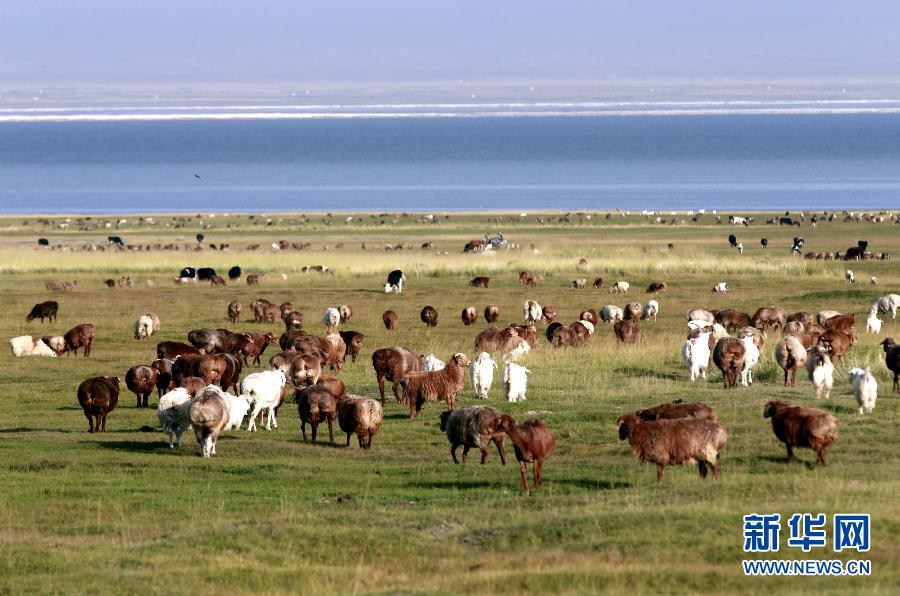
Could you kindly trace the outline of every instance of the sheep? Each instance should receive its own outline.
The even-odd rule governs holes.
[[[890,311],[894,320],[896,317],[897,311],[900,306],[900,295],[896,294],[888,294],[878,299],[876,304],[879,313],[886,313]]]
[[[877,276],[871,276],[870,279],[870,284],[873,285],[878,285],[878,280]]]
[[[282,319],[285,325],[286,331],[298,330],[302,330],[304,321],[304,317],[302,313],[298,311],[292,311],[284,315]]]
[[[690,371],[690,379],[693,383],[698,376],[706,379],[707,370],[711,353],[709,345],[710,332],[704,332],[686,340],[682,347],[682,356],[684,364]]]
[[[469,326],[476,322],[478,317],[477,309],[473,306],[468,306],[463,309],[461,313],[461,320],[465,326]]]
[[[504,392],[509,403],[514,403],[526,400],[527,381],[527,375],[532,371],[516,363],[507,361],[504,368],[503,374]]]
[[[522,326],[516,325],[511,325],[507,328],[513,328],[521,339],[522,339],[530,345],[534,345],[537,341],[537,331],[536,326],[532,324]]]
[[[492,324],[499,320],[500,315],[500,311],[498,307],[494,304],[490,304],[484,308],[484,318],[487,323]]]
[[[409,372],[402,381],[403,391],[403,399],[409,405],[410,417],[420,416],[422,405],[427,401],[446,400],[448,410],[452,410],[455,405],[455,398],[463,390],[465,377],[465,368],[470,364],[464,353],[456,353],[450,359],[444,369],[439,371],[419,372]]]
[[[805,364],[809,378],[815,389],[816,399],[820,399],[823,395],[828,400],[830,397],[830,392],[833,386],[833,376],[834,368],[826,348],[820,345],[815,345],[808,349],[809,356]]]
[[[186,389],[191,396],[198,396],[207,385],[207,383],[201,378],[193,376],[188,376],[181,379],[179,386]]]
[[[67,350],[64,337],[59,335],[47,335],[41,339],[57,356],[62,355]]]
[[[228,315],[228,320],[233,324],[239,323],[241,314],[242,314],[243,306],[241,302],[237,300],[232,300],[228,305],[227,311]]]
[[[629,282],[622,281],[618,281],[613,284],[613,286],[609,289],[609,293],[623,293],[627,294],[630,286]]]
[[[713,361],[723,374],[724,382],[726,388],[735,388],[738,374],[743,370],[745,357],[746,355],[744,342],[732,337],[726,337],[718,340],[713,351]]]
[[[758,363],[760,355],[760,351],[755,342],[755,336],[751,335],[746,335],[738,339],[743,343],[745,351],[744,356],[743,365],[740,372],[741,378],[741,384],[746,387],[753,384],[753,369]]]
[[[82,347],[84,348],[84,357],[89,357],[91,352],[92,342],[94,338],[95,328],[93,324],[81,324],[72,328],[64,335],[67,351],[77,355],[77,350]]]
[[[896,344],[893,338],[886,338],[881,342],[885,356],[885,362],[886,366],[893,374],[893,391],[896,392],[900,391],[900,345]]]
[[[240,429],[244,419],[250,411],[251,405],[247,398],[242,395],[233,395],[227,392],[223,392],[229,407],[229,418],[224,431]]]
[[[657,479],[660,484],[664,479],[664,470],[666,465],[689,465],[697,462],[701,479],[707,478],[708,468],[712,468],[713,478],[717,480],[719,473],[718,454],[725,446],[729,433],[728,429],[710,420],[689,418],[670,420],[669,419],[646,421],[635,415],[621,415],[617,422],[620,440],[628,440],[634,452],[642,462],[648,461],[657,464]]]
[[[523,306],[523,313],[526,324],[534,324],[541,320],[543,315],[543,309],[535,300],[526,300]]]
[[[846,314],[844,315],[837,315],[829,318],[824,321],[824,326],[826,330],[837,330],[851,336],[855,334],[855,314]]]
[[[619,321],[614,324],[614,330],[617,340],[622,343],[641,343],[641,333],[638,324],[633,321],[628,320],[626,321]]]
[[[337,328],[340,323],[340,311],[336,308],[327,308],[324,313],[322,321],[328,330],[332,330]]]
[[[843,365],[844,357],[855,342],[854,337],[843,332],[834,329],[830,329],[818,337],[817,343],[823,346],[827,349],[829,355],[840,360]]]
[[[148,399],[156,387],[158,373],[156,369],[148,365],[141,364],[131,367],[127,372],[125,378],[126,385],[131,392],[135,393],[137,401],[136,408],[148,407]]]
[[[346,346],[346,351],[344,355],[344,359],[345,361],[347,356],[350,356],[354,364],[361,349],[362,343],[365,337],[362,333],[347,330],[349,331],[341,331],[340,335]]]
[[[134,335],[134,339],[137,340],[148,338],[153,334],[153,322],[151,318],[146,315],[142,315],[135,320],[133,325]]]
[[[507,415],[502,415],[498,429],[506,433],[512,439],[517,460],[520,466],[521,483],[524,491],[528,492],[527,473],[527,463],[533,462],[533,474],[535,487],[542,487],[542,472],[543,462],[551,455],[555,448],[555,437],[542,421],[536,420],[531,420],[518,424],[515,419]]]
[[[683,403],[682,400],[677,400],[670,403],[666,403],[653,407],[640,409],[635,414],[644,420],[679,419],[684,418],[705,419],[713,422],[717,422],[717,416],[714,409],[705,403],[699,402]]]
[[[183,441],[182,435],[191,424],[190,416],[191,396],[185,388],[176,388],[160,397],[157,409],[157,417],[164,433],[167,433],[169,447],[173,449],[176,443],[180,447]]]
[[[381,401],[383,404],[385,399],[384,386],[385,380],[392,382],[392,391],[397,402],[402,402],[397,389],[407,374],[417,371],[420,365],[420,359],[418,354],[406,348],[398,346],[376,349],[372,355],[372,361],[378,382]]]
[[[337,414],[339,425],[342,431],[346,433],[346,445],[349,446],[351,434],[357,434],[360,448],[367,449],[371,448],[372,438],[379,432],[383,419],[383,409],[381,403],[373,399],[351,395],[344,395],[337,402]]]
[[[716,321],[715,317],[712,312],[705,309],[697,308],[698,309],[693,309],[688,312],[686,317],[687,321],[705,321],[711,324],[715,323]]]
[[[498,368],[497,363],[493,360],[488,352],[482,352],[470,363],[470,374],[474,390],[478,398],[483,399],[487,399],[493,381],[494,369]]]
[[[802,334],[805,330],[804,324],[799,321],[792,321],[784,325],[783,331],[783,335],[795,335]]]
[[[854,284],[855,282],[855,276],[853,271],[849,269],[847,269],[844,274],[846,282],[849,284]]]
[[[152,328],[151,335],[155,334],[160,330],[161,322],[159,317],[155,313],[151,312],[147,312],[144,316],[146,316],[150,318],[152,322]]]
[[[778,328],[783,328],[785,320],[785,313],[782,308],[774,306],[760,307],[751,318],[753,326],[764,331],[769,327]]]
[[[727,293],[729,289],[727,286],[727,282],[719,282],[713,287],[711,291],[715,293]]]
[[[552,323],[556,320],[557,316],[557,312],[555,306],[551,305],[548,305],[541,308],[541,320],[546,323]]]
[[[330,443],[334,443],[333,430],[333,424],[337,411],[337,400],[331,392],[321,385],[315,385],[296,391],[295,400],[298,406],[298,412],[301,423],[301,433],[304,441],[307,441],[306,428],[308,422],[311,427],[311,438],[314,443],[317,439],[317,429],[320,422],[325,421],[328,425]]]
[[[322,367],[320,359],[316,355],[302,354],[298,353],[290,362],[287,375],[295,386],[316,384],[322,375]]]
[[[163,395],[163,391],[168,391],[175,388],[172,375],[173,360],[165,359],[157,359],[152,362],[150,366],[157,372],[156,381],[156,387],[159,398]]]
[[[788,386],[788,376],[791,375],[790,386],[796,385],[796,369],[805,365],[807,358],[807,352],[803,345],[797,337],[788,335],[781,338],[775,347],[775,357],[778,364],[784,369],[784,385]]]
[[[578,278],[574,280],[573,279],[571,286],[574,289],[584,289],[586,286],[587,280],[584,278]]]
[[[817,313],[816,318],[816,322],[820,325],[824,327],[828,319],[841,315],[842,313],[832,310],[824,310]]]
[[[642,305],[637,302],[631,302],[626,304],[623,310],[624,314],[624,320],[636,321],[640,319],[642,314]]]
[[[29,313],[26,317],[26,321],[30,322],[36,318],[40,318],[42,324],[44,322],[44,318],[48,318],[51,323],[58,319],[57,318],[59,305],[57,301],[46,301],[41,303],[35,304]]]
[[[592,285],[594,289],[600,289],[603,285],[603,281],[602,277],[596,277]]]
[[[385,327],[388,331],[394,330],[396,326],[399,319],[397,313],[392,310],[388,310],[383,313],[382,317],[383,323]]]
[[[345,323],[349,322],[352,318],[353,314],[352,308],[348,305],[339,305],[338,309],[340,317],[340,323]]]
[[[651,320],[656,321],[659,310],[659,303],[655,300],[649,300],[643,307],[641,317],[642,320]]]
[[[649,285],[646,291],[648,293],[655,293],[666,292],[668,288],[666,282],[653,282],[649,284]]]
[[[9,343],[12,353],[15,357],[30,356],[57,357],[57,353],[46,344],[43,340],[35,338],[31,336],[19,336],[10,339]]]
[[[445,363],[439,359],[433,354],[429,354],[423,358],[422,363],[419,369],[421,372],[434,371],[439,371],[445,369]]]
[[[431,306],[424,306],[420,313],[420,319],[425,323],[427,327],[432,328],[437,326],[438,322],[438,313],[436,309]]]
[[[106,432],[106,420],[108,415],[116,406],[118,402],[120,381],[118,376],[106,377],[100,377],[88,378],[80,384],[77,390],[77,398],[89,423],[89,432]]]
[[[587,309],[589,310],[582,311],[579,316],[579,320],[584,321],[588,321],[595,327],[599,324],[600,318],[594,309]]]
[[[405,274],[400,270],[391,271],[388,276],[385,291],[387,292],[388,285],[395,293],[402,293],[403,289],[403,285],[406,280]]]
[[[469,449],[474,447],[479,449],[481,453],[481,464],[485,464],[488,457],[488,445],[493,441],[498,451],[503,466],[506,462],[503,446],[504,440],[504,431],[499,429],[502,412],[494,408],[486,406],[472,406],[443,412],[440,416],[440,430],[445,432],[451,446],[450,453],[454,463],[459,464],[456,454],[458,446],[463,445],[462,463],[466,463]]]
[[[849,378],[852,383],[854,395],[859,407],[858,411],[860,415],[872,412],[874,408],[877,397],[877,382],[875,378],[868,367],[864,370],[858,367],[854,367],[849,372]]]
[[[874,304],[871,310],[866,321],[866,332],[874,334],[880,334],[883,321],[877,318],[877,308]]]
[[[623,320],[624,316],[622,309],[614,305],[606,305],[601,310],[600,317],[603,322],[608,323]]]
[[[478,276],[480,277],[474,277],[469,283],[470,286],[488,288],[490,281],[491,277]]]
[[[247,429],[248,433],[256,430],[255,418],[263,409],[268,410],[266,429],[270,431],[273,425],[277,430],[277,422],[275,414],[276,407],[280,405],[282,398],[282,392],[286,383],[286,376],[279,370],[253,373],[245,377],[240,384],[241,394],[246,397],[253,407]]]
[[[229,405],[222,392],[218,387],[210,385],[201,391],[202,392],[190,401],[190,420],[203,457],[208,458],[216,454],[216,445],[218,437],[229,421]]]
[[[827,448],[838,438],[838,421],[831,413],[809,407],[793,405],[789,402],[782,400],[772,400],[766,403],[764,411],[764,418],[771,418],[774,435],[787,447],[787,462],[794,460],[793,447],[809,447],[817,453],[816,464],[827,465],[825,460]]]

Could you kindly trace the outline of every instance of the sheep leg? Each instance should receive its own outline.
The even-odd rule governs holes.
[[[84,357],[89,357],[91,352],[92,339],[91,341],[86,342],[84,348]]]
[[[317,420],[315,421],[310,423],[311,425],[311,430],[312,440],[314,443],[317,439],[317,432],[318,422]]]
[[[662,464],[657,464],[657,475],[658,483],[662,483],[664,479],[664,470],[665,466]]]
[[[469,449],[469,445],[464,445],[463,454],[463,464],[467,463],[467,457]],[[483,460],[482,463],[484,463]]]
[[[492,439],[496,446],[501,460],[501,464],[504,465],[506,464],[504,451],[503,447],[503,443],[504,439],[502,435],[499,438],[495,437]]]
[[[527,465],[525,461],[520,461],[520,467],[521,483],[524,491],[528,493],[527,474]]]
[[[332,444],[334,442],[332,424],[333,426],[333,422],[331,418],[328,418],[327,420],[329,432],[329,439]]]
[[[106,425],[107,413],[103,413],[102,416],[102,432],[106,432]]]
[[[93,433],[94,432],[94,428],[93,419],[90,413],[86,411],[84,413],[88,421],[89,425],[89,433]]]
[[[306,432],[306,427],[305,429],[306,424],[305,420],[301,420],[301,433],[304,441],[308,440],[307,439]]]
[[[456,449],[457,449],[459,445],[455,444],[451,446],[450,451],[454,464],[458,464],[459,462],[456,455]]]
[[[142,403],[141,394],[139,393],[135,393],[136,397],[136,408],[138,408],[138,409],[142,407]]]
[[[350,441],[351,433],[346,433],[346,446],[349,447],[350,443]]]
[[[377,376],[378,386],[379,384],[380,400],[383,405],[385,401],[385,379],[384,375],[379,373]],[[396,396],[399,403],[399,398],[395,392],[395,398]]]
[[[249,432],[255,431],[256,427],[256,416],[260,413],[261,409],[258,404],[254,404],[254,407],[249,418],[247,430]]]
[[[537,459],[533,466],[533,471],[535,482],[536,487],[542,487],[542,466],[543,460]]]
[[[792,446],[789,444],[787,444],[787,462],[791,462],[794,461],[794,456]]]
[[[826,451],[826,447],[817,450],[817,454],[816,465],[820,464],[823,466],[827,466],[825,459]]]
[[[718,480],[719,474],[719,466],[718,462],[717,462],[709,464],[712,466],[713,478],[714,480]]]
[[[392,390],[394,394],[396,402],[398,403],[402,403],[402,401],[397,389],[400,384],[400,382],[392,382]]]
[[[707,464],[703,461],[699,461],[698,464],[699,472],[700,476],[702,479],[706,479],[708,474]]]

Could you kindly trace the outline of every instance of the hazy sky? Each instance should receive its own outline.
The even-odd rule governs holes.
[[[900,73],[900,1],[849,2],[800,0],[703,1],[683,0],[580,1],[400,0],[2,0],[0,7],[0,80],[8,82],[75,83],[331,82],[566,79],[588,81],[612,77],[645,79],[684,78],[779,79],[897,78]]]

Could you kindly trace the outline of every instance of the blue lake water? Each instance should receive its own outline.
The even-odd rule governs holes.
[[[801,209],[900,209],[900,114],[795,114],[787,115],[709,115],[533,117],[379,118],[289,120],[0,122],[0,213],[75,213],[209,211],[243,212],[335,210],[402,211],[508,209],[717,209],[726,211]]]

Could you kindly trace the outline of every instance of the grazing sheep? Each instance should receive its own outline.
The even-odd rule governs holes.
[[[787,449],[787,462],[794,460],[793,447],[807,447],[813,449],[817,455],[816,464],[826,465],[825,457],[827,449],[836,439],[838,435],[838,421],[831,413],[804,406],[797,406],[783,400],[773,400],[766,403],[763,417],[772,419],[773,432],[780,441],[784,443]]]
[[[806,367],[809,378],[815,388],[816,399],[820,399],[823,395],[826,399],[830,399],[830,392],[833,386],[833,376],[834,368],[826,348],[820,345],[816,345],[811,347],[808,351],[809,355],[806,363]]]
[[[30,322],[36,318],[40,318],[42,324],[44,322],[44,318],[48,318],[51,323],[57,319],[59,304],[55,301],[46,301],[35,305],[34,305],[30,312],[26,317],[26,321]]]
[[[824,310],[817,313],[816,318],[816,322],[820,325],[824,327],[828,319],[841,315],[842,313],[832,310]]]
[[[19,336],[10,339],[9,343],[12,353],[15,357],[30,356],[57,357],[57,353],[46,344],[43,340],[35,338],[31,336]]]
[[[874,410],[875,404],[877,397],[877,382],[875,378],[868,367],[864,370],[860,368],[856,367],[849,370],[849,377],[853,387],[853,391],[859,407],[859,414],[870,413]]]
[[[316,355],[298,354],[290,362],[288,376],[296,387],[318,383],[319,379],[322,375],[322,365],[320,360]]]
[[[830,329],[818,337],[817,343],[825,347],[829,355],[834,358],[839,359],[843,365],[844,357],[855,343],[855,337],[834,329]]]
[[[479,276],[472,279],[469,283],[470,286],[488,288],[490,281],[490,277]]]
[[[340,323],[340,311],[336,308],[329,308],[324,311],[323,317],[323,323],[329,331],[337,328]]]
[[[170,448],[174,448],[176,443],[180,447],[183,441],[182,435],[191,424],[190,416],[191,396],[185,388],[177,388],[160,397],[157,409],[157,417],[164,433],[166,433]]]
[[[465,326],[469,326],[476,322],[478,317],[477,309],[473,306],[468,306],[463,309],[461,315],[461,320]]]
[[[406,348],[398,346],[376,349],[372,355],[372,361],[378,382],[381,401],[383,404],[385,397],[384,388],[385,380],[392,382],[392,391],[397,402],[401,402],[401,398],[398,392],[397,388],[408,374],[418,371],[420,364],[420,359],[418,354]]]
[[[760,351],[755,342],[755,337],[751,335],[746,335],[738,339],[743,343],[745,350],[742,369],[740,373],[741,377],[741,384],[746,387],[753,384],[753,369],[758,363],[760,355]]]
[[[333,432],[333,424],[337,411],[337,400],[331,392],[321,385],[314,385],[297,391],[295,395],[295,401],[298,406],[298,412],[301,423],[301,433],[305,442],[307,440],[306,429],[307,422],[311,427],[311,438],[314,443],[317,439],[317,429],[320,422],[325,421],[328,425],[330,443],[334,443]]]
[[[451,446],[450,453],[454,463],[459,464],[456,454],[458,446],[463,445],[463,463],[466,463],[469,449],[474,447],[479,449],[481,453],[481,464],[485,464],[488,457],[488,445],[493,441],[498,451],[503,466],[506,462],[503,448],[504,436],[504,431],[499,429],[502,412],[494,408],[486,406],[472,406],[443,412],[440,416],[440,430],[445,432]]]
[[[614,324],[614,332],[618,341],[622,343],[637,343],[641,342],[641,334],[639,326],[633,321],[627,320],[625,321],[619,321]]]
[[[236,396],[226,392],[225,391],[224,395],[229,406],[229,418],[224,430],[236,430],[240,429],[244,419],[250,411],[251,405],[247,398],[241,395]]]
[[[751,318],[753,326],[763,331],[769,327],[776,328],[783,328],[785,321],[785,312],[782,308],[773,306],[759,308]]]
[[[655,300],[649,300],[643,307],[641,317],[642,320],[651,320],[656,321],[659,310],[659,303]]]
[[[541,320],[543,315],[543,309],[535,300],[528,300],[524,302],[523,313],[526,324],[534,324]]]
[[[623,293],[627,294],[630,286],[629,282],[622,281],[618,281],[613,284],[614,285],[610,288],[609,293]]]
[[[729,289],[728,290],[727,283],[725,282],[720,282],[714,286],[711,291],[717,293],[727,293]]]
[[[503,373],[504,392],[507,398],[508,402],[514,403],[526,400],[527,380],[527,375],[532,372],[523,366],[512,362],[506,362]]]
[[[785,324],[783,331],[783,335],[796,335],[801,334],[805,331],[805,327],[803,323],[799,321],[792,321]]]
[[[667,286],[666,282],[653,282],[649,284],[649,285],[646,291],[648,293],[658,293],[667,291]]]
[[[584,278],[578,278],[574,280],[573,279],[571,286],[574,289],[584,289],[586,286],[587,280]]]
[[[339,425],[342,431],[346,433],[347,438],[346,445],[349,446],[351,434],[357,434],[360,448],[367,449],[371,448],[372,438],[379,432],[383,419],[383,409],[381,403],[373,399],[350,395],[344,395],[337,401],[337,413]]]
[[[855,282],[855,276],[853,271],[849,269],[848,268],[845,272],[845,278],[848,284],[854,284]]]
[[[153,321],[148,315],[142,315],[136,319],[133,325],[134,333],[134,339],[137,340],[148,338],[153,334]]]
[[[156,369],[148,365],[141,364],[132,367],[127,371],[125,379],[127,388],[136,395],[137,404],[136,408],[148,407],[148,399],[156,387],[158,373]]]
[[[878,299],[876,303],[877,308],[880,313],[886,313],[890,311],[893,319],[895,319],[898,308],[900,308],[900,295],[896,294],[888,294]]]
[[[443,370],[445,367],[445,363],[439,359],[433,354],[430,354],[423,358],[421,367],[418,369],[422,372]]]
[[[280,404],[283,398],[283,390],[286,383],[286,377],[280,370],[253,373],[245,377],[240,384],[241,392],[253,406],[248,425],[247,431],[252,432],[256,430],[255,418],[263,410],[268,410],[266,430],[270,430],[274,426],[277,430],[277,422],[275,414],[275,410]]]
[[[486,306],[484,312],[484,318],[487,323],[492,324],[499,320],[500,314],[500,310],[495,304],[491,304]]]
[[[715,411],[711,406],[701,402],[697,402],[683,403],[680,399],[670,403],[666,403],[650,408],[643,408],[637,411],[636,415],[645,420],[678,419],[686,418],[705,419],[716,423],[717,417]]]
[[[162,397],[164,391],[168,391],[175,388],[172,372],[173,360],[167,359],[157,359],[152,362],[150,366],[157,371],[156,389],[159,397]]]
[[[406,280],[405,274],[400,270],[391,271],[388,276],[385,291],[388,292],[387,288],[390,287],[395,293],[402,293],[403,289],[403,285]]]
[[[352,308],[348,305],[339,305],[338,309],[340,317],[340,322],[343,323],[349,322],[352,318],[353,314]]]
[[[731,337],[726,337],[718,340],[713,351],[713,361],[723,374],[724,382],[726,388],[735,388],[738,376],[744,368],[745,353],[745,343],[741,340]]]
[[[546,323],[552,323],[556,320],[557,316],[557,312],[555,306],[551,305],[548,305],[541,308],[541,320]]]
[[[753,325],[750,315],[730,308],[717,311],[714,316],[715,321],[724,327],[729,330]]]
[[[885,362],[886,366],[893,374],[893,391],[896,392],[900,391],[900,345],[896,344],[893,338],[886,338],[881,342],[885,356]]]
[[[77,350],[82,347],[84,348],[84,357],[89,357],[91,352],[92,342],[94,338],[95,328],[93,324],[81,324],[72,328],[64,335],[67,351],[77,355]]]
[[[600,289],[603,285],[603,281],[602,277],[596,277],[593,283],[593,288],[596,289]]]
[[[847,314],[845,315],[838,315],[831,317],[824,321],[824,326],[826,330],[837,330],[851,336],[855,335],[855,314]]]
[[[807,350],[796,336],[788,335],[781,338],[777,343],[775,347],[775,358],[779,365],[784,371],[784,385],[789,386],[789,373],[790,375],[790,386],[796,385],[796,372],[797,368],[804,366],[807,358]]]
[[[622,309],[614,305],[606,305],[601,309],[600,316],[601,320],[606,323],[624,320],[624,314]]]
[[[711,420],[688,418],[671,420],[669,419],[646,421],[635,415],[623,415],[617,420],[620,440],[628,439],[633,451],[643,463],[647,461],[657,464],[657,478],[660,483],[664,481],[664,470],[666,465],[689,465],[697,462],[701,479],[706,479],[708,472],[708,466],[712,468],[713,478],[717,480],[719,473],[718,453],[725,447],[729,433],[728,429]]]
[[[751,325],[747,327],[744,327],[739,330],[736,335],[738,339],[751,338],[756,350],[761,353],[765,345],[765,337],[761,331]]]
[[[465,374],[465,368],[470,364],[464,353],[456,353],[450,359],[444,369],[437,371],[407,373],[402,382],[403,390],[403,399],[409,406],[411,418],[420,415],[422,406],[425,402],[440,400],[446,401],[448,410],[454,409],[456,396],[461,392],[464,386]]]
[[[390,331],[395,329],[399,318],[396,312],[391,310],[388,310],[383,313],[382,317],[383,323],[386,329]]]
[[[599,324],[600,318],[597,313],[594,309],[587,309],[589,310],[582,311],[579,316],[579,320],[586,321],[590,322],[595,328]]]
[[[535,487],[542,487],[542,469],[544,461],[551,455],[555,448],[555,437],[542,421],[536,420],[531,420],[518,424],[515,419],[507,415],[502,415],[498,429],[503,431],[512,439],[517,460],[520,466],[521,483],[524,491],[528,492],[527,473],[527,463],[533,462],[533,474]]]
[[[712,312],[705,309],[697,308],[698,309],[693,309],[688,312],[686,317],[687,321],[705,321],[711,324],[715,323],[716,321],[715,317]]]
[[[58,356],[63,354],[67,350],[64,337],[59,335],[47,335],[42,338],[42,341]]]
[[[229,421],[229,405],[222,391],[217,387],[210,385],[203,389],[196,397],[191,400],[190,409],[190,421],[201,449],[201,454],[204,458],[208,458],[216,454],[216,445],[218,437]]]
[[[232,300],[228,305],[227,311],[229,320],[232,324],[236,324],[240,322],[240,317],[242,313],[243,307],[241,302],[237,300]]]
[[[283,316],[283,321],[287,331],[302,330],[304,321],[304,317],[302,313],[298,311],[292,311]]]
[[[119,377],[104,377],[100,376],[87,379],[80,384],[77,390],[77,398],[89,423],[89,433],[106,432],[106,421],[108,414],[117,406],[119,395]]]
[[[349,331],[341,331],[340,335],[346,346],[346,351],[344,355],[344,361],[349,355],[354,363],[361,349],[362,343],[365,337],[362,333],[347,330]]]
[[[870,284],[873,285],[878,285],[878,281],[877,276],[871,276],[870,279]]]
[[[710,332],[703,332],[686,340],[682,347],[682,357],[684,364],[690,371],[690,379],[693,383],[698,376],[706,379],[707,371],[711,352],[709,346]]]
[[[421,320],[425,323],[427,327],[432,328],[437,326],[438,320],[438,311],[431,306],[425,306],[420,313]]]
[[[866,321],[866,332],[874,334],[880,334],[883,321],[877,318],[877,307],[873,305],[873,307],[870,312]]]
[[[631,302],[626,304],[623,310],[624,314],[624,320],[629,320],[636,321],[640,319],[642,314],[642,305],[637,302]]]
[[[470,373],[473,387],[477,397],[483,399],[487,399],[493,381],[494,369],[498,368],[496,362],[493,360],[488,352],[482,352],[470,363]]]

